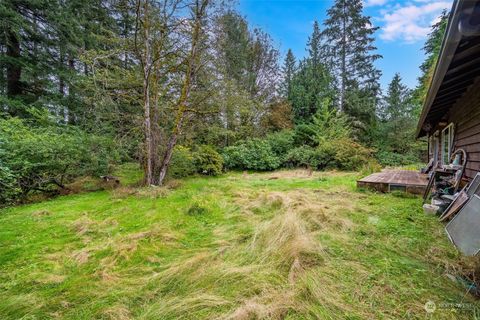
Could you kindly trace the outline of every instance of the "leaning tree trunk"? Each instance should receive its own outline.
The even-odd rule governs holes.
[[[162,163],[160,166],[160,172],[158,178],[158,185],[162,185],[167,175],[168,166],[170,165],[170,161],[172,160],[173,150],[177,144],[178,136],[182,127],[183,119],[185,115],[185,110],[178,112],[176,124],[172,134],[169,139],[167,144],[167,148],[163,156]],[[182,109],[186,109],[183,106]]]
[[[192,42],[188,58],[188,62],[180,96],[177,102],[177,112],[174,126],[171,137],[170,137],[161,163],[158,181],[158,185],[163,185],[170,163],[174,148],[181,132],[182,126],[187,110],[187,103],[190,97],[190,93],[194,78],[195,78],[195,72],[198,66],[199,54],[199,49],[201,34],[202,20],[205,14],[206,8],[208,4],[208,0],[202,0],[200,5],[200,0],[196,0],[195,17],[192,33]]]
[[[186,103],[188,98],[190,94],[191,78],[193,77],[193,62],[189,66],[189,70],[186,75],[183,86],[181,95],[179,100],[176,119],[175,126],[167,144],[167,148],[166,149],[161,163],[158,181],[158,185],[162,185],[166,177],[167,171],[170,164],[171,158],[180,133],[185,115],[186,109]]]

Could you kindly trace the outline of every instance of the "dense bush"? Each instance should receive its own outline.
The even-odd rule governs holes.
[[[171,163],[168,172],[169,177],[174,178],[179,178],[186,177],[192,175],[196,172],[196,167],[195,167],[193,154],[189,148],[183,146],[177,145],[174,150],[172,156]]]
[[[285,155],[283,163],[284,166],[289,168],[302,167],[311,167],[313,168],[317,166],[314,164],[315,152],[315,148],[305,145],[298,147],[292,149]]]
[[[290,150],[295,147],[294,139],[295,133],[291,130],[286,130],[278,132],[267,135],[265,139],[270,146],[273,152],[278,156],[282,156],[286,154]]]
[[[383,166],[398,166],[407,165],[420,162],[421,160],[418,154],[409,153],[403,154],[398,153],[384,150],[377,152],[375,156],[378,160]]]
[[[309,167],[313,169],[322,170],[328,168],[336,168],[344,170],[356,170],[361,168],[371,161],[370,150],[364,147],[350,139],[337,139],[339,140],[327,141],[320,144],[316,147],[302,146],[295,148],[289,151],[286,156],[284,162],[284,167]]]
[[[16,181],[14,173],[7,167],[0,163],[0,205],[2,204],[11,202],[20,195],[22,191]],[[0,157],[1,159],[1,154]]]
[[[311,168],[317,170],[321,170],[331,166],[334,164],[334,151],[327,146],[309,147],[311,146],[300,146],[289,151],[286,156],[284,162],[284,166],[292,168],[299,167],[306,167]]]
[[[190,176],[196,173],[211,175],[217,175],[222,173],[223,169],[223,158],[213,147],[206,145],[201,145],[194,151],[184,146],[177,145],[174,150],[171,161],[168,173],[169,177],[174,178],[180,178]]]
[[[280,158],[275,154],[270,145],[266,140],[257,139],[253,139],[241,143],[237,145],[224,148],[222,155],[224,159],[225,167],[231,169],[269,170],[273,170],[278,168],[281,163]]]
[[[223,159],[221,155],[212,147],[207,145],[203,145],[198,147],[193,156],[193,160],[196,172],[203,174],[210,175],[218,175],[222,173],[223,169]]]
[[[117,159],[113,141],[105,137],[100,137],[88,134],[78,129],[67,126],[59,126],[54,124],[30,126],[22,120],[15,118],[0,119],[0,182],[0,202],[9,202],[25,196],[32,191],[53,192],[59,188],[63,188],[64,184],[79,176],[107,174],[109,170],[109,164]]]
[[[335,159],[336,165],[339,169],[348,170],[357,170],[365,166],[368,162],[372,160],[371,150],[366,148],[360,144],[348,138],[342,138],[334,141],[335,155]]]
[[[329,142],[324,142],[320,144],[316,148],[316,169],[321,170],[328,168],[336,168],[336,148],[335,141],[327,141]]]
[[[284,131],[269,135],[264,139],[254,139],[242,142],[235,146],[225,148],[223,152],[226,168],[261,170],[274,170],[281,166],[290,168],[299,167],[307,167],[317,170],[322,170],[328,168],[336,168],[344,170],[358,170],[374,160],[371,155],[371,150],[363,146],[350,138],[348,129],[345,129],[345,119],[341,116],[336,116],[335,111],[323,110],[315,116],[312,123],[308,124],[298,125],[296,131]]]
[[[318,145],[318,141],[316,137],[315,133],[317,130],[313,128],[312,127],[311,125],[307,124],[300,124],[295,127],[293,134],[294,145],[299,146],[305,145],[312,146],[316,146]]]

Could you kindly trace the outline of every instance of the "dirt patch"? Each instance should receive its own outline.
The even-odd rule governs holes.
[[[88,262],[90,255],[89,251],[85,249],[84,249],[77,251],[72,254],[72,258],[78,265],[82,265]]]
[[[283,319],[287,314],[289,309],[295,308],[294,297],[292,293],[288,291],[282,291],[278,292],[274,291],[264,291],[261,295],[250,298],[245,301],[229,315],[225,319],[238,320],[261,319]]]
[[[130,311],[126,306],[122,305],[115,305],[106,309],[103,313],[107,319],[116,320],[128,320],[132,319],[132,316]]]
[[[44,275],[36,278],[39,283],[46,284],[58,284],[63,282],[66,278],[67,277],[63,275],[49,274],[48,275]]]
[[[37,210],[33,212],[32,211],[32,216],[35,217],[41,217],[48,216],[52,214],[51,212],[45,209],[40,209],[42,210]]]
[[[83,237],[89,234],[94,232],[95,222],[87,217],[88,216],[84,216],[72,222],[72,228],[79,237]]]
[[[308,179],[316,177],[320,176],[319,175],[318,173],[311,170],[305,169],[297,169],[295,170],[291,170],[279,171],[271,173],[263,174],[260,176],[262,179],[271,180],[282,179],[301,178]],[[251,175],[249,176],[251,177],[255,177],[255,174]]]
[[[168,195],[169,191],[166,187],[159,187],[154,186],[150,187],[147,187],[138,189],[138,191],[136,194],[137,197],[143,197],[155,199],[158,198],[162,198]]]
[[[165,186],[165,187],[172,190],[175,190],[181,187],[182,187],[183,184],[181,180],[173,179],[168,181],[167,182]]]
[[[138,190],[137,188],[131,187],[127,187],[123,186],[113,190],[111,193],[111,198],[114,199],[123,199],[134,195],[137,194]]]

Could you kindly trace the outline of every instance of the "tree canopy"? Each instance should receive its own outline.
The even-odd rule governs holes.
[[[420,67],[422,74],[417,88],[410,90],[397,73],[383,95],[380,90],[379,79],[381,73],[374,64],[380,58],[375,45],[376,28],[364,13],[362,0],[335,0],[324,22],[315,21],[305,48],[306,55],[298,59],[290,49],[282,53],[268,33],[252,26],[235,8],[232,3],[213,0],[23,0],[5,0],[0,3],[0,181],[1,202],[25,199],[30,193],[58,191],[80,176],[106,174],[119,162],[137,162],[144,169],[146,185],[162,185],[167,178],[196,173],[219,174],[225,168],[268,170],[280,167],[303,166],[320,169],[331,167],[355,169],[373,161],[390,164],[418,161],[423,147],[413,139],[414,126],[430,80],[448,18],[446,12],[434,26],[424,48],[427,58]]]

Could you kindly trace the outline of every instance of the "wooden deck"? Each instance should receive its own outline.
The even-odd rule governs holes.
[[[399,170],[385,170],[371,175],[370,175],[357,181],[357,187],[368,188],[383,192],[389,192],[397,190],[415,194],[423,194],[428,182],[428,176],[415,171]]]

